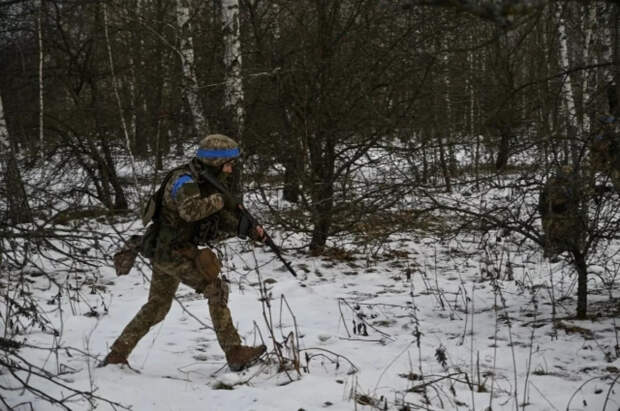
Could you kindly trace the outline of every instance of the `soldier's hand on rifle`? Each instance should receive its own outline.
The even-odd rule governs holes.
[[[265,232],[262,226],[258,225],[256,225],[253,229],[253,239],[258,240],[256,241],[264,242],[266,238],[265,236]]]

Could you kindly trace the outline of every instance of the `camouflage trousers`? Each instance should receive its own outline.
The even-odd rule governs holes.
[[[230,312],[227,306],[229,289],[227,283],[219,277],[220,269],[220,264],[214,253],[207,249],[199,250],[194,248],[173,252],[173,260],[169,262],[154,262],[153,267],[153,272],[151,280],[148,299],[137,314],[124,329],[111,347],[111,351],[126,359],[142,337],[148,333],[149,329],[164,319],[170,308],[177,289],[180,283],[185,284],[204,294],[208,299],[209,311],[218,342],[225,353],[233,346],[240,345],[241,341],[237,331],[233,324]]]
[[[620,170],[616,167],[615,167],[611,170],[610,175],[610,177],[613,185],[616,191],[616,192],[620,193]]]
[[[583,238],[586,228],[584,223],[580,218],[573,216],[551,216],[543,219],[542,223],[545,236],[544,239],[544,257],[553,258],[566,251],[570,251],[574,249],[579,250],[583,248]]]

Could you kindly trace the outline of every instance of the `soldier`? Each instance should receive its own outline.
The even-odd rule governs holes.
[[[579,179],[575,172],[571,171],[569,167],[564,167],[545,182],[540,194],[538,207],[541,217],[544,234],[544,256],[553,260],[564,251],[578,251],[582,249],[587,226],[587,221],[583,206],[583,190],[580,186]]]
[[[198,249],[197,244],[205,244],[237,234],[239,219],[238,211],[225,204],[223,196],[201,177],[201,173],[209,173],[225,184],[232,171],[235,160],[240,154],[237,143],[227,136],[216,134],[205,137],[191,162],[169,172],[157,193],[150,200],[145,212],[147,221],[153,219],[150,234],[148,229],[142,244],[144,254],[151,257],[153,268],[148,300],[115,341],[102,364],[127,364],[127,359],[134,347],[150,328],[163,320],[170,308],[176,291],[181,282],[191,287],[208,298],[209,311],[218,342],[225,354],[230,370],[237,371],[243,369],[259,358],[265,351],[265,345],[253,347],[243,345],[236,329],[233,324],[227,303],[229,291],[227,283],[219,276],[221,264],[214,252],[209,248]],[[266,236],[261,226],[254,226],[251,231],[251,238],[262,241]]]
[[[611,180],[616,191],[620,192],[620,137],[616,128],[620,125],[613,116],[606,116],[601,119],[602,129],[593,139],[591,147],[591,159],[593,167],[596,171],[600,172],[608,176]]]

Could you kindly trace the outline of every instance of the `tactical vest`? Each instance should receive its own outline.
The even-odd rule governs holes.
[[[206,197],[218,191],[209,184],[204,182],[194,172],[190,166],[186,164],[170,171],[155,194],[150,198],[143,212],[143,222],[151,222],[147,229],[143,243],[143,253],[147,257],[162,261],[169,261],[173,259],[172,250],[194,247],[200,244],[205,244],[214,239],[218,229],[219,211],[199,221],[188,222],[181,218],[177,209],[166,207],[164,203],[164,192],[172,177],[189,174],[199,187],[201,197]],[[149,243],[149,234],[151,234]]]

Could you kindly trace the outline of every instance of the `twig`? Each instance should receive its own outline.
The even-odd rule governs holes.
[[[378,379],[374,389],[373,392],[377,392],[376,391],[380,382],[384,375],[387,371],[396,361],[401,356],[406,352],[407,352],[412,345],[417,341],[413,340],[394,358],[390,362],[383,370],[380,375]]]
[[[338,306],[340,314],[341,319],[348,337],[349,337],[350,339],[351,335],[346,324],[346,321],[343,314],[342,309],[342,302],[339,298],[338,302]]]
[[[573,399],[578,392],[585,386],[589,383],[602,377],[598,376],[597,377],[593,377],[583,382],[573,393],[569,399],[569,400],[566,407],[566,411],[570,411],[570,405]]]
[[[425,382],[421,384],[419,384],[408,389],[409,392],[418,392],[422,389],[426,388],[426,387],[446,379],[454,379],[454,377],[459,375],[463,375],[467,376],[468,375],[464,372],[457,372],[449,374],[448,374],[435,379],[430,381]],[[456,381],[462,382],[464,382],[460,380]],[[467,384],[470,385],[472,384]]]
[[[307,348],[301,349],[298,351],[303,352],[307,352],[315,350],[318,351],[322,351],[330,354],[334,356],[336,356],[336,358],[341,358],[347,361],[353,368],[355,372],[359,372],[359,368],[350,360],[346,357],[342,355],[329,350],[322,348],[314,347],[311,347]]]
[[[606,397],[604,402],[602,411],[605,411],[611,394],[613,388],[616,382],[620,379],[620,375],[617,375],[610,385],[609,389],[608,389]]]
[[[378,329],[370,324],[362,317],[358,315],[357,317],[361,322],[386,338],[392,341],[396,340],[388,334]],[[355,313],[355,311],[351,305],[343,298],[338,298],[338,300],[345,304],[347,306],[351,309],[351,311]]]

